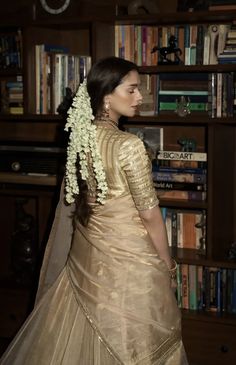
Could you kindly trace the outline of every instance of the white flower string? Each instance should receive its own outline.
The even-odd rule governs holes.
[[[65,179],[66,201],[70,204],[75,201],[75,196],[79,194],[79,188],[77,178],[76,169],[77,155],[79,155],[80,169],[81,177],[84,181],[88,179],[88,154],[92,155],[91,156],[93,168],[97,185],[97,194],[96,198],[97,202],[104,204],[108,189],[104,169],[102,163],[101,157],[98,150],[96,133],[97,127],[92,122],[94,119],[90,102],[90,98],[87,89],[87,84],[86,79],[79,87],[76,95],[73,100],[72,105],[68,112],[67,122],[65,126],[65,130],[70,132],[69,141],[67,149],[67,155]]]

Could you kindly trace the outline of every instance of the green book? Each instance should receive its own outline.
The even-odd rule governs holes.
[[[172,111],[176,110],[177,106],[177,103],[175,102],[160,102],[159,105],[159,111]],[[190,111],[207,111],[207,103],[199,102],[201,103],[191,103],[191,101],[188,107]]]

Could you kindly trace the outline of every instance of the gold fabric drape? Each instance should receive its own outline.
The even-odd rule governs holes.
[[[151,208],[158,203],[152,184],[150,165],[141,141],[125,133],[108,129],[99,129],[98,138],[99,146],[109,185],[108,198],[104,206],[93,204],[93,212],[87,228],[83,227],[77,221],[73,234],[70,216],[70,209],[59,203],[42,270],[37,303],[34,310],[11,344],[1,360],[1,365],[151,365],[188,365],[181,338],[181,321],[180,314],[173,291],[170,286],[169,274],[166,265],[158,256],[138,214],[138,210]],[[66,221],[66,236],[62,228]]]

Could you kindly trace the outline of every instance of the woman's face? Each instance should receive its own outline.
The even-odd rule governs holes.
[[[118,120],[121,115],[129,117],[133,117],[137,113],[138,107],[142,101],[142,96],[139,91],[140,81],[139,75],[137,71],[131,71],[124,77],[120,85],[117,86],[113,92],[105,97],[105,102],[109,102],[109,117],[114,120]]]

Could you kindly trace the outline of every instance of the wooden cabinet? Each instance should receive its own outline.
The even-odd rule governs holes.
[[[216,319],[211,320],[213,321],[196,319],[195,320],[189,319],[183,319],[183,339],[190,364],[195,365],[207,364],[211,365],[216,364],[222,364],[229,365],[233,363],[236,355],[235,348],[236,348],[235,329],[235,322],[225,324],[222,320],[220,324]]]
[[[45,247],[53,219],[58,197],[61,180],[64,169],[64,160],[65,156],[64,149],[66,139],[63,133],[63,121],[58,117],[53,116],[49,118],[25,115],[5,115],[1,117],[0,176],[0,203],[1,207],[0,218],[1,244],[0,275],[1,315],[0,338],[11,339],[22,324],[33,307],[37,286],[39,271]]]

